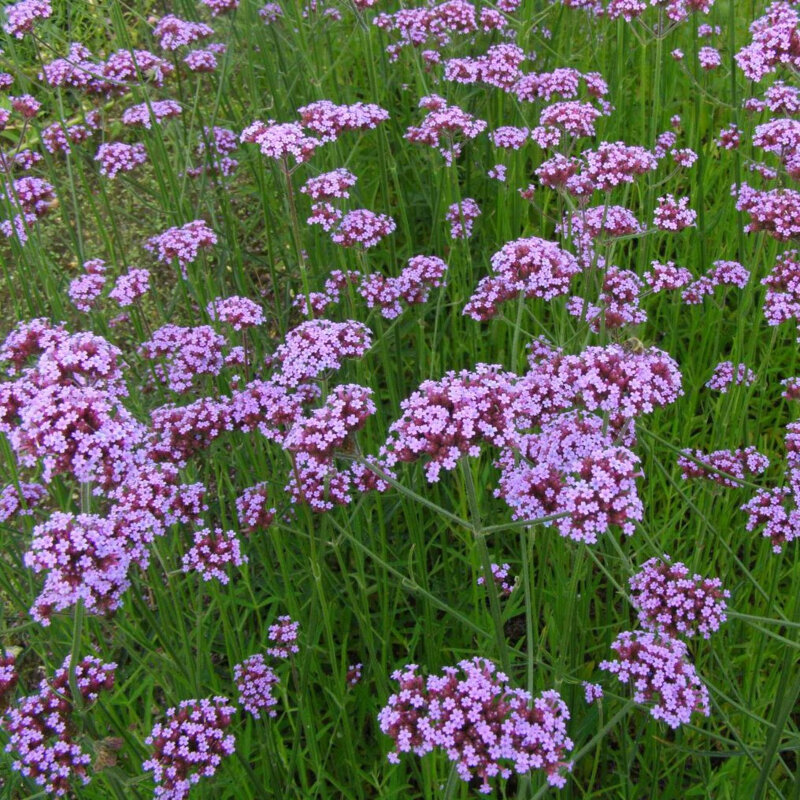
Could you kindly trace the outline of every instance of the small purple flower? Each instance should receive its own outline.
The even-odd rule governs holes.
[[[208,527],[195,532],[193,545],[188,552],[184,554],[182,561],[182,571],[187,573],[193,570],[198,572],[205,582],[215,579],[226,585],[229,581],[229,576],[225,569],[228,564],[240,567],[249,560],[247,556],[241,553],[239,540],[234,531],[225,531],[218,527],[213,532]]]
[[[234,666],[234,676],[239,694],[238,703],[257,719],[261,719],[261,713],[265,712],[269,717],[276,717],[276,712],[274,708],[279,700],[273,695],[274,688],[279,682],[279,678],[271,667],[266,665],[263,654],[255,654]]]
[[[289,615],[279,616],[276,623],[270,626],[268,632],[268,638],[275,645],[267,649],[267,654],[273,657],[283,659],[287,659],[292,655],[299,653],[299,648],[297,641],[299,627],[299,623],[293,621]]]

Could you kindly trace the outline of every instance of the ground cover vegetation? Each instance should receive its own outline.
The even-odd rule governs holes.
[[[410,0],[174,0],[24,0],[3,6],[0,63],[0,363],[0,724],[2,797],[197,798],[709,798],[800,798],[800,563],[800,367],[797,356],[800,290],[800,8],[797,3],[711,0]]]

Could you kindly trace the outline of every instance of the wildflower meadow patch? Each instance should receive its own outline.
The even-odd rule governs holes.
[[[19,0],[0,7],[0,447],[0,798],[447,799],[487,795],[500,798],[794,800],[800,796],[800,254],[800,4],[786,0],[278,0]]]

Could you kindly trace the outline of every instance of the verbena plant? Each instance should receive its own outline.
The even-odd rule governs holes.
[[[798,769],[800,452],[795,324],[800,317],[800,192],[800,15],[796,4],[695,0],[433,2],[401,6],[369,0],[269,3],[233,0],[128,3],[25,0],[3,7],[0,222],[5,306],[0,413],[3,452],[0,685],[6,753],[0,765],[3,797],[450,798],[484,792],[511,798],[799,798]]]

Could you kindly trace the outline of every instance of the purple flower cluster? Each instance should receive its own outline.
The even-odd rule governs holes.
[[[742,385],[749,386],[756,380],[756,375],[754,371],[742,363],[735,365],[729,361],[724,361],[716,365],[711,377],[705,385],[711,389],[725,394],[731,386],[738,385]]]
[[[321,100],[299,108],[298,113],[301,119],[301,124],[318,136],[321,142],[334,142],[343,132],[375,129],[379,124],[389,119],[389,115],[386,110],[374,104],[360,102],[350,105],[337,105],[327,100]]]
[[[639,616],[639,624],[647,630],[675,637],[680,635],[691,637],[699,634],[707,640],[726,620],[727,599],[731,594],[723,588],[719,578],[708,579],[696,574],[691,577],[687,567],[680,562],[672,564],[666,555],[661,558],[653,558],[643,564],[639,572],[630,579],[631,601]]]
[[[178,393],[184,393],[190,390],[199,376],[206,375],[218,375],[223,367],[224,363],[222,351],[227,344],[225,338],[218,334],[209,326],[182,327],[174,324],[167,324],[153,332],[152,337],[141,344],[139,351],[144,357],[153,360],[160,358],[166,359],[165,381],[169,389]]]
[[[340,246],[347,247],[360,246],[367,249],[377,245],[381,240],[395,231],[397,225],[392,218],[384,214],[378,214],[367,209],[356,209],[345,214],[331,234],[332,241]]]
[[[481,279],[474,293],[462,312],[476,320],[487,320],[499,313],[499,305],[521,295],[527,298],[537,297],[549,300],[568,291],[571,278],[582,270],[574,256],[560,248],[557,244],[535,237],[515,240],[507,243],[490,259],[495,274]]]
[[[343,199],[349,197],[349,189],[353,187],[357,181],[357,177],[343,167],[329,172],[322,173],[307,180],[299,190],[307,195],[314,201],[326,201],[332,199]]]
[[[292,621],[291,617],[287,615],[279,616],[277,622],[269,627],[268,632],[268,638],[274,645],[267,649],[267,654],[275,658],[286,659],[299,652],[299,648],[297,643],[299,623]]]
[[[693,665],[687,660],[688,648],[682,641],[657,633],[636,631],[620,633],[610,647],[617,653],[617,660],[600,662],[599,667],[617,677],[621,683],[630,683],[634,689],[634,701],[641,703],[653,703],[650,713],[654,719],[662,720],[673,729],[690,722],[692,714],[696,712],[709,717],[710,712],[708,690],[698,676]]]
[[[689,198],[685,197],[677,199],[669,193],[663,197],[658,198],[658,206],[654,212],[654,225],[661,230],[676,232],[696,225],[697,212],[688,208]]]
[[[277,716],[274,708],[278,701],[273,692],[276,685],[280,682],[278,676],[271,667],[267,665],[262,654],[256,654],[249,657],[234,667],[234,678],[239,692],[238,703],[256,719],[260,719],[262,711],[271,717]]]
[[[465,198],[461,201],[453,204],[449,207],[445,218],[450,224],[450,235],[452,239],[466,239],[471,237],[474,220],[482,213],[476,201],[471,198]]]
[[[16,516],[20,515],[31,516],[34,508],[45,498],[47,493],[44,487],[39,484],[33,483],[19,482],[21,483],[7,485],[0,493],[0,523],[4,523]]]
[[[513,408],[515,375],[504,371],[497,365],[478,364],[474,371],[448,372],[441,381],[424,381],[419,389],[401,403],[402,416],[391,425],[388,438],[381,451],[383,462],[391,468],[398,463],[414,461],[425,455],[428,459],[424,469],[429,483],[438,481],[441,470],[453,470],[461,456],[477,456],[484,441],[500,447],[513,443],[515,434]]]
[[[159,44],[162,49],[173,51],[177,50],[181,47],[189,45],[213,35],[214,29],[203,23],[184,20],[172,14],[163,17],[158,21],[153,30],[153,36],[159,39]]]
[[[182,800],[187,797],[192,786],[198,783],[202,777],[210,777],[214,775],[224,756],[232,755],[236,746],[234,735],[225,732],[232,722],[235,709],[226,698],[217,696],[210,699],[184,700],[176,707],[167,709],[165,723],[157,723],[145,741],[153,748],[153,756],[142,764],[143,770],[152,772],[156,784],[154,796],[158,800]]]
[[[422,97],[419,105],[428,111],[421,125],[409,127],[404,136],[410,142],[427,145],[437,149],[449,166],[459,156],[464,144],[455,137],[460,137],[467,140],[474,139],[485,130],[487,123],[474,117],[455,105],[449,105],[445,99],[437,95]]]
[[[217,244],[218,238],[212,229],[202,220],[195,220],[180,227],[172,227],[160,234],[149,239],[145,247],[152,252],[156,253],[159,260],[166,265],[177,259],[183,278],[187,278],[186,267],[197,259],[201,249],[208,249]]]
[[[370,274],[362,280],[358,290],[369,308],[379,307],[383,318],[394,319],[402,313],[401,300],[410,305],[421,304],[427,300],[431,288],[437,288],[443,285],[447,264],[437,256],[413,256],[397,277],[385,277],[379,273]]]
[[[770,464],[768,458],[752,446],[742,449],[732,450],[720,450],[709,453],[687,449],[681,452],[694,457],[678,456],[677,463],[681,470],[681,476],[684,480],[692,478],[705,478],[721,485],[735,488],[739,486],[746,476],[763,474]]]
[[[89,312],[102,292],[105,282],[105,263],[99,259],[86,261],[83,266],[84,274],[72,280],[68,288],[68,296],[78,310],[85,312]]]
[[[183,112],[180,104],[172,100],[163,100],[131,106],[124,111],[122,117],[123,124],[132,126],[140,125],[150,130],[154,120],[158,125],[165,119],[178,116]]]
[[[219,320],[231,325],[235,331],[264,324],[265,319],[262,308],[258,304],[246,297],[233,296],[226,298],[217,298],[207,305],[207,311],[212,320]]]
[[[641,476],[638,458],[626,447],[614,445],[614,437],[608,432],[603,432],[603,420],[593,415],[581,415],[574,412],[558,416],[544,426],[541,433],[528,435],[521,440],[522,459],[508,449],[497,462],[502,471],[496,495],[503,498],[513,510],[516,519],[535,519],[553,515],[561,516],[556,522],[560,535],[592,545],[612,526],[619,527],[626,535],[631,535],[643,517],[643,507],[636,488],[636,478]]]
[[[735,58],[738,66],[750,81],[759,81],[780,66],[787,65],[796,69],[800,68],[800,13],[788,2],[774,2],[768,7],[765,15],[755,20],[750,26],[752,41],[736,53]]]
[[[398,763],[401,753],[412,752],[420,757],[437,749],[444,750],[462,780],[480,779],[480,791],[488,795],[492,790],[490,778],[508,778],[515,772],[522,775],[536,769],[543,770],[549,784],[558,787],[565,785],[564,773],[572,767],[565,759],[573,744],[566,731],[569,711],[557,692],[551,689],[534,698],[526,691],[512,688],[508,677],[487,660],[477,657],[471,660],[463,660],[455,667],[445,667],[440,675],[430,675],[425,681],[413,664],[393,673],[391,677],[399,683],[399,691],[391,696],[377,718],[382,731],[395,741],[395,749],[388,755],[391,762]]]
[[[492,562],[491,566],[492,578],[497,588],[499,595],[505,597],[510,596],[515,587],[515,583],[509,582],[510,566],[507,562],[501,565]],[[478,585],[484,585],[486,582],[484,575],[480,575],[476,581]]]
[[[290,156],[298,163],[306,162],[321,144],[321,140],[307,135],[299,123],[284,123],[280,124],[270,119],[267,123],[257,120],[243,130],[240,138],[242,142],[257,144],[262,154],[277,160],[282,160],[287,163]]]
[[[240,567],[249,560],[247,556],[241,553],[240,542],[234,531],[225,531],[220,528],[213,530],[207,528],[195,531],[193,539],[194,544],[184,555],[182,561],[182,570],[186,573],[193,571],[198,572],[204,581],[208,582],[213,579],[217,579],[223,584],[227,584],[230,580],[225,568],[229,563],[236,567]]]
[[[237,513],[240,526],[243,532],[248,533],[258,529],[266,529],[271,525],[277,512],[275,508],[268,505],[267,483],[260,483],[246,489],[236,500]]]
[[[88,613],[105,614],[117,609],[121,604],[121,596],[129,585],[128,571],[139,554],[111,519],[89,514],[74,515],[56,511],[48,521],[36,526],[30,548],[24,557],[25,565],[37,572],[47,572],[44,585],[31,611],[32,617],[46,627],[52,615],[82,601]]]
[[[117,303],[122,308],[130,306],[138,299],[149,291],[150,274],[149,270],[140,268],[134,268],[119,276],[113,288],[109,293],[109,298]]]
[[[55,673],[51,682],[43,679],[39,685],[37,693],[20,698],[7,712],[1,724],[10,737],[5,751],[17,755],[11,767],[43,788],[46,793],[56,796],[65,796],[71,789],[71,780],[78,778],[85,786],[90,780],[87,769],[92,759],[74,739],[73,700],[69,677],[71,661],[68,656],[63,665]],[[74,672],[77,687],[85,704],[96,700],[100,691],[109,691],[113,688],[116,664],[103,662],[92,656],[87,656],[76,665]]]
[[[363,323],[351,320],[339,323],[326,320],[310,320],[299,325],[287,334],[284,341],[276,350],[269,364],[276,366],[274,381],[281,386],[295,388],[314,379],[328,370],[340,369],[343,358],[358,358],[364,355],[372,345],[372,334]]]
[[[26,33],[31,32],[36,21],[49,18],[54,13],[50,0],[21,0],[6,6],[4,10],[7,20],[3,25],[3,30],[9,35],[22,39]]]
[[[740,187],[733,187],[732,192],[737,195],[736,209],[749,215],[750,221],[744,228],[745,232],[753,232],[764,231],[771,237],[783,242],[800,236],[800,192],[789,188],[780,188],[764,191],[755,189],[743,182]]]
[[[131,145],[119,142],[101,144],[96,154],[94,160],[100,163],[100,174],[113,180],[119,172],[129,172],[147,161],[147,155],[144,145],[140,143]]]

